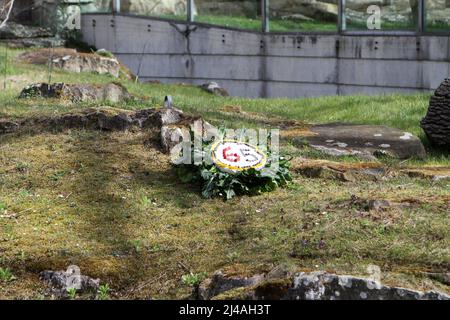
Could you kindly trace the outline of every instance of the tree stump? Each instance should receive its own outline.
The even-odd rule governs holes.
[[[446,79],[439,87],[431,98],[427,115],[421,122],[421,126],[432,144],[450,150],[450,79]]]

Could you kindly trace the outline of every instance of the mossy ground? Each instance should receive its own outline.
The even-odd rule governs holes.
[[[294,172],[294,182],[286,188],[256,197],[239,197],[230,201],[201,199],[199,187],[181,183],[171,168],[168,156],[161,152],[153,134],[146,132],[104,132],[72,130],[64,132],[0,136],[0,268],[9,268],[17,279],[0,283],[0,298],[47,298],[45,287],[36,275],[44,269],[63,269],[72,264],[80,266],[83,274],[98,277],[112,288],[113,298],[181,298],[190,294],[190,288],[182,284],[181,276],[190,272],[210,274],[220,268],[234,268],[248,274],[283,263],[304,270],[327,270],[332,272],[366,275],[367,265],[378,264],[383,272],[383,282],[417,289],[450,292],[448,287],[425,276],[423,272],[447,272],[450,266],[449,235],[450,190],[448,180],[436,181],[402,175],[388,180],[345,182],[329,178],[307,179]],[[426,111],[428,95],[366,97],[362,96],[307,99],[252,99],[214,97],[196,88],[184,85],[141,84],[120,80],[128,89],[144,101],[125,104],[104,104],[127,109],[161,106],[164,94],[172,94],[177,106],[187,112],[200,115],[214,123],[232,127],[278,126],[281,121],[318,122],[341,121],[392,125],[416,133],[426,142],[418,123]],[[23,65],[12,60],[19,51],[10,51],[6,80],[7,90],[0,90],[0,115],[13,117],[34,114],[53,114],[97,105],[33,99],[17,100],[19,89],[31,82],[45,81],[48,76],[46,67]],[[430,149],[432,155],[424,161],[381,161],[382,165],[395,169],[405,166],[450,166],[448,153]],[[88,74],[73,74],[53,70],[52,81],[103,83],[113,81],[111,77]],[[381,211],[368,211],[351,201],[355,196],[362,199],[384,199],[406,204]],[[360,163],[356,158],[336,159],[309,150],[298,149],[286,140],[282,150],[290,155]],[[231,112],[226,106],[237,106],[244,112]]]

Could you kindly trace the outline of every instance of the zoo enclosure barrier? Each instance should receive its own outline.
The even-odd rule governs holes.
[[[246,30],[259,31],[265,33],[313,33],[361,35],[397,35],[446,35],[450,34],[450,0],[375,0],[371,1],[351,0],[220,0],[184,0],[148,1],[148,7],[144,7],[141,3],[137,4],[132,0],[109,0],[109,4],[102,6],[112,13],[118,13],[134,15],[156,17],[171,20],[184,21],[190,23],[201,23]],[[163,4],[173,4],[175,10],[170,10]]]

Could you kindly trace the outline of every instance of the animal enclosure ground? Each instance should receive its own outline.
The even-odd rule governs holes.
[[[155,135],[145,131],[109,132],[70,130],[65,132],[0,135],[0,268],[10,270],[16,279],[12,281],[0,280],[0,298],[49,298],[47,288],[36,276],[43,269],[60,270],[73,263],[81,267],[81,272],[111,285],[113,298],[182,298],[190,295],[191,287],[181,280],[183,275],[191,273],[199,277],[212,274],[217,269],[227,269],[230,273],[249,274],[287,263],[299,270],[323,270],[344,274],[367,275],[367,265],[380,265],[383,283],[417,289],[450,292],[450,287],[429,278],[426,274],[448,272],[450,266],[449,237],[450,188],[448,179],[438,181],[405,175],[394,175],[387,179],[344,181],[333,176],[306,178],[297,165],[306,158],[332,160],[343,166],[364,166],[364,161],[354,158],[333,158],[307,148],[301,148],[291,139],[283,140],[283,153],[293,157],[294,182],[286,188],[262,196],[236,198],[229,201],[202,199],[198,186],[180,183],[171,167],[168,156],[162,153]],[[164,95],[172,94],[176,106],[187,112],[200,115],[213,123],[233,127],[279,127],[292,122],[346,122],[390,125],[417,134],[427,143],[418,123],[426,112],[429,95],[356,96],[307,99],[248,99],[215,97],[195,87],[185,85],[139,84],[121,79],[121,83],[140,99],[126,103],[102,103],[125,110],[161,106]],[[0,116],[7,117],[54,114],[101,105],[89,103],[75,104],[68,101],[37,99],[17,100],[20,89],[31,82],[44,81],[48,77],[46,67],[22,65],[12,59],[19,51],[9,51],[7,90],[0,90]],[[431,154],[425,161],[384,159],[370,164],[384,166],[392,173],[407,167],[430,170],[450,167],[449,153],[430,149]],[[70,83],[105,83],[116,80],[110,77],[90,74],[75,74],[53,70],[52,80]],[[387,200],[396,205],[379,210],[369,207],[368,200]]]

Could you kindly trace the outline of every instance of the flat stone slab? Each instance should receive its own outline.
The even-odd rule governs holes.
[[[311,147],[330,155],[337,156],[353,155],[365,158],[373,158],[380,155],[388,155],[399,159],[418,158],[420,159],[426,157],[426,151],[420,139],[408,132],[401,130],[384,126],[365,125],[337,124],[314,125],[310,129],[313,135],[305,137]]]

